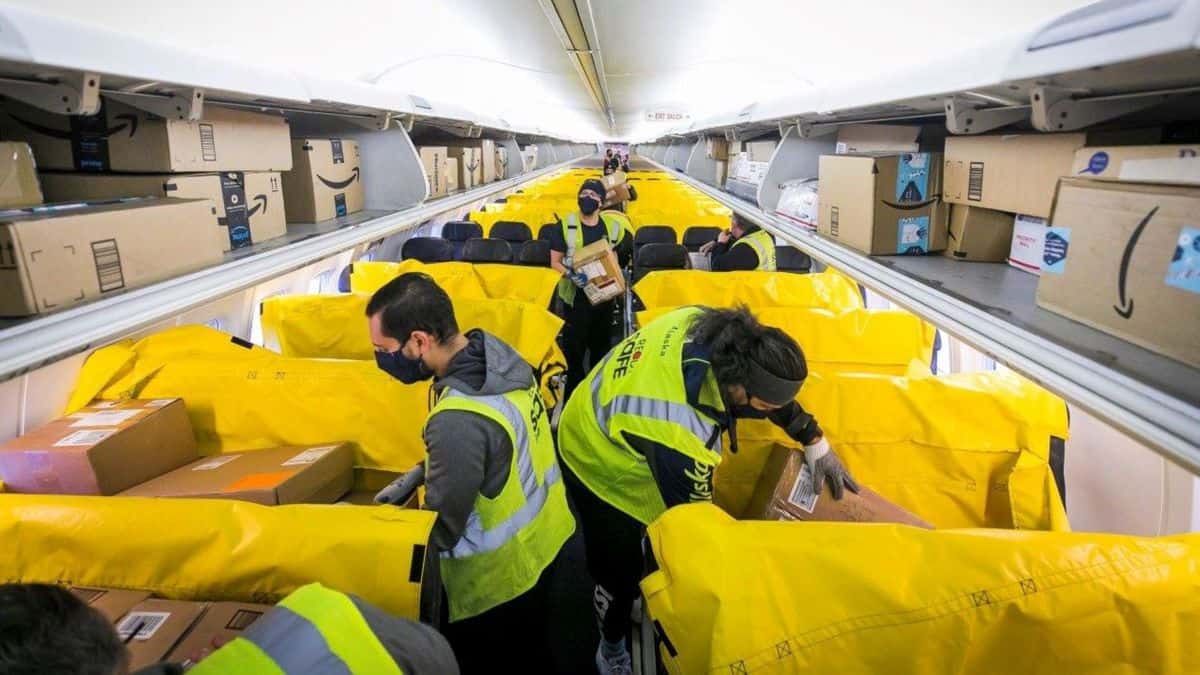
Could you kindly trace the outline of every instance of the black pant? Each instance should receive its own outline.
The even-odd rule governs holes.
[[[585,379],[591,367],[599,362],[619,340],[614,319],[618,319],[616,302],[612,301],[593,306],[588,301],[584,293],[579,291],[572,306],[567,308],[565,313],[562,344],[568,368],[565,394],[568,398],[577,385]]]
[[[557,564],[557,558],[543,572],[535,586],[525,593],[484,613],[454,622],[448,622],[448,602],[444,596],[442,604],[442,632],[454,651],[462,675],[472,675],[476,673],[491,673],[513,664],[516,671],[521,673],[552,674],[554,670],[548,637],[546,620],[550,598],[550,581]]]
[[[583,534],[588,570],[597,585],[592,599],[604,640],[614,643],[629,638],[632,626],[631,614],[634,601],[640,594],[639,583],[644,575],[642,548],[646,527],[640,522],[605,502],[582,483],[564,463],[560,462],[564,477],[564,481],[578,512],[578,522]]]

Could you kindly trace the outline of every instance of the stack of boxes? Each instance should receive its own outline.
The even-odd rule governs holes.
[[[430,198],[444,196],[458,189],[472,189],[482,185],[504,179],[509,160],[507,149],[496,145],[494,141],[486,139],[459,140],[445,146],[420,146],[418,151],[428,184]]]

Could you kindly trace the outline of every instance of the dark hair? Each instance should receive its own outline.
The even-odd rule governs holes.
[[[723,387],[748,384],[751,361],[777,377],[795,381],[805,380],[807,376],[807,364],[802,350],[795,340],[778,328],[762,325],[745,306],[728,309],[703,308],[703,312],[691,325],[688,335],[691,339],[708,347],[714,376]]]
[[[450,296],[428,275],[417,271],[400,275],[375,292],[367,304],[366,315],[371,318],[382,311],[381,322],[383,335],[405,342],[414,331],[421,331],[431,334],[441,345],[458,334],[459,330]]]
[[[0,672],[9,675],[33,675],[37,673],[57,673],[75,675],[113,675],[126,672],[128,665],[128,655],[113,626],[101,613],[86,604],[66,588],[46,584],[2,584],[0,588]]]

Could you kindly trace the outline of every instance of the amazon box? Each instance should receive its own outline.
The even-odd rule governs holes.
[[[747,509],[748,519],[757,520],[864,522],[896,523],[931,529],[931,524],[866,487],[861,487],[857,494],[845,489],[841,500],[835,500],[828,485],[814,486],[812,475],[804,459],[803,452],[777,444],[772,450]]]
[[[1190,365],[1200,367],[1200,224],[1196,223],[1200,207],[1200,188],[1066,179],[1060,185],[1050,226],[1046,229],[1042,271],[1037,290],[1037,305]]]
[[[117,634],[126,644],[130,657],[130,672],[134,672],[162,661],[180,642],[206,610],[206,603],[169,600],[151,598],[136,605],[115,624]]]
[[[281,177],[277,172],[228,172],[189,174],[124,174],[42,173],[41,180],[47,199],[52,202],[91,201],[133,197],[170,197],[186,199],[209,199],[217,210],[217,223],[222,231],[223,248],[227,251],[243,248],[257,242],[274,238],[287,233]]]
[[[187,411],[181,398],[116,402],[98,402],[74,414],[60,418],[0,446],[0,476],[9,492],[55,494],[112,495],[194,461],[198,453]]]
[[[166,660],[173,663],[196,662],[225,644],[241,636],[246,629],[275,607],[271,605],[234,602],[213,602],[208,605],[199,619],[186,634],[166,656]]]
[[[994,210],[956,204],[949,207],[949,224],[947,248],[942,252],[945,256],[966,261],[1003,262],[1008,258],[1012,239],[1014,220],[1013,214]]]
[[[445,196],[448,192],[447,173],[447,167],[446,162],[448,149],[443,146],[426,146],[418,148],[418,152],[428,184],[428,198]]]
[[[359,147],[356,141],[345,139],[306,139],[292,140],[293,169],[283,174],[283,193],[289,222],[313,223],[347,215],[363,210],[364,196],[360,173]]]
[[[0,211],[0,316],[25,316],[53,311],[155,282],[221,262],[229,241],[225,228],[221,228],[212,200],[134,199],[49,205]]]
[[[465,154],[466,154],[466,165],[473,178],[473,186],[497,181],[496,163],[494,159],[496,152],[496,146],[494,140],[484,139],[473,139],[454,142],[453,146],[449,148],[449,157],[457,159],[459,163],[461,180]],[[470,154],[461,152],[464,150],[471,150]]]
[[[458,188],[463,189],[469,189],[477,187],[483,183],[483,169],[482,155],[478,147],[449,147],[447,156],[458,161]]]
[[[948,208],[941,202],[941,155],[936,153],[906,153],[878,155],[822,155],[819,161],[819,208],[818,233],[868,254],[919,254],[946,249]]]
[[[0,146],[0,208],[21,207],[42,204],[43,196],[38,180],[35,161],[29,145],[25,143],[2,142]]]
[[[778,142],[773,140],[766,140],[764,141],[750,141],[744,143],[745,153],[749,161],[767,163],[771,160]]]
[[[100,612],[110,622],[114,623],[123,617],[137,605],[150,597],[150,593],[144,591],[90,587],[71,587],[71,592],[87,604]]]
[[[1040,134],[953,136],[947,138],[945,146],[945,165],[944,198],[945,202],[1025,214],[1043,218],[1049,218],[1058,178],[1070,175],[1076,151],[1085,144],[1086,135],[1082,133]]]
[[[459,185],[458,181],[459,171],[458,165],[459,159],[447,158],[443,160],[441,174],[444,180],[444,186],[447,194],[458,190]]]
[[[289,126],[282,116],[224,108],[214,104],[205,104],[203,120],[193,121],[162,118],[136,108],[105,99],[99,113],[93,116],[56,115],[6,99],[0,112],[0,129],[7,138],[29,143],[41,169],[98,172],[141,172],[286,171],[292,167]]]
[[[210,498],[235,499],[269,505],[300,503],[332,503],[351,490],[353,480],[353,453],[349,445],[344,443],[307,447],[292,446],[225,454],[203,458],[123,491],[121,496]]]
[[[507,168],[509,161],[509,157],[508,148],[503,146],[496,146],[495,151],[495,169],[497,180],[504,180],[507,176]]]
[[[1076,152],[1071,175],[1099,180],[1112,180],[1200,186],[1200,144],[1186,145],[1156,145],[1089,147],[1082,148]]]

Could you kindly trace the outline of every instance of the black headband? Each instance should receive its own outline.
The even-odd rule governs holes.
[[[744,386],[749,397],[756,398],[769,404],[782,406],[794,400],[803,383],[803,379],[799,380],[790,380],[778,377],[751,359],[749,365],[749,380]]]

